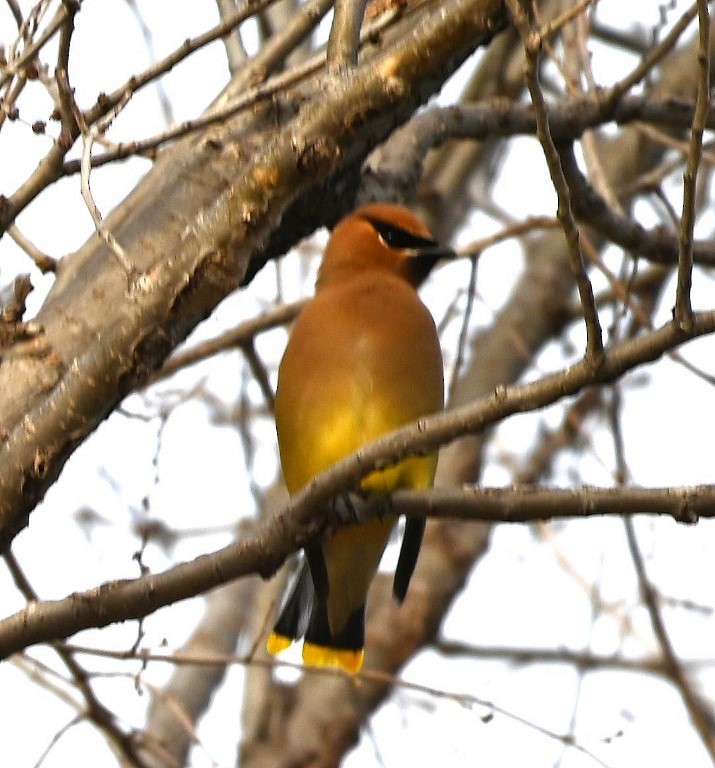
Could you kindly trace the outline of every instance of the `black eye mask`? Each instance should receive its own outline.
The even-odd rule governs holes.
[[[414,234],[396,225],[388,223],[376,218],[365,216],[364,218],[371,224],[380,236],[389,247],[397,249],[416,249],[433,248],[438,245],[434,240]]]

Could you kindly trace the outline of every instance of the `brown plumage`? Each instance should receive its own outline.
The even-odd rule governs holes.
[[[316,295],[297,318],[280,367],[276,404],[276,421],[283,474],[290,494],[296,493],[315,476],[379,436],[443,408],[443,377],[441,351],[434,321],[415,290],[439,258],[452,253],[436,246],[425,226],[405,207],[388,204],[373,204],[361,207],[338,223],[326,248],[316,286]],[[275,653],[305,634],[303,657],[308,664],[341,666],[355,672],[362,663],[364,639],[364,614],[367,592],[396,520],[391,514],[337,528],[306,548],[306,562],[267,645]],[[423,488],[432,485],[437,456],[408,457],[396,465],[367,475],[359,488],[367,498],[387,494],[398,488]],[[422,520],[408,520],[395,579],[395,596],[403,599],[414,567],[424,528]]]

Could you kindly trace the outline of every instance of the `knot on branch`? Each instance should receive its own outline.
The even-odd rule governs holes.
[[[42,329],[38,323],[32,321],[28,322],[21,321],[26,309],[25,299],[33,289],[29,275],[23,274],[16,277],[14,281],[0,290],[0,349],[5,349],[20,341],[25,341],[31,339],[41,333]]]

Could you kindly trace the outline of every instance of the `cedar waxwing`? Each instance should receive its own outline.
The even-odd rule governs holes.
[[[415,291],[439,258],[455,254],[437,245],[422,222],[405,208],[394,204],[370,204],[359,208],[336,226],[326,248],[317,279],[315,297],[306,305],[295,323],[279,371],[275,413],[282,471],[289,493],[294,494],[316,476],[367,443],[414,420],[442,409],[444,394],[442,357],[435,322]],[[303,658],[308,665],[338,666],[356,673],[362,664],[367,593],[397,518],[386,513],[360,523],[358,511],[361,501],[368,503],[399,488],[421,489],[432,485],[438,455],[405,458],[398,464],[366,475],[356,496],[345,496],[350,523],[335,527],[306,547],[305,561],[266,647],[276,654],[304,635]],[[416,562],[424,528],[424,519],[408,519],[394,580],[394,596],[402,602]]]

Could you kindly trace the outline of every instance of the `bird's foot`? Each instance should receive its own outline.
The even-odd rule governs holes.
[[[342,494],[333,500],[333,512],[338,523],[342,525],[353,525],[366,523],[377,514],[381,519],[387,511],[389,506],[389,501],[381,497],[369,496],[355,491]]]

